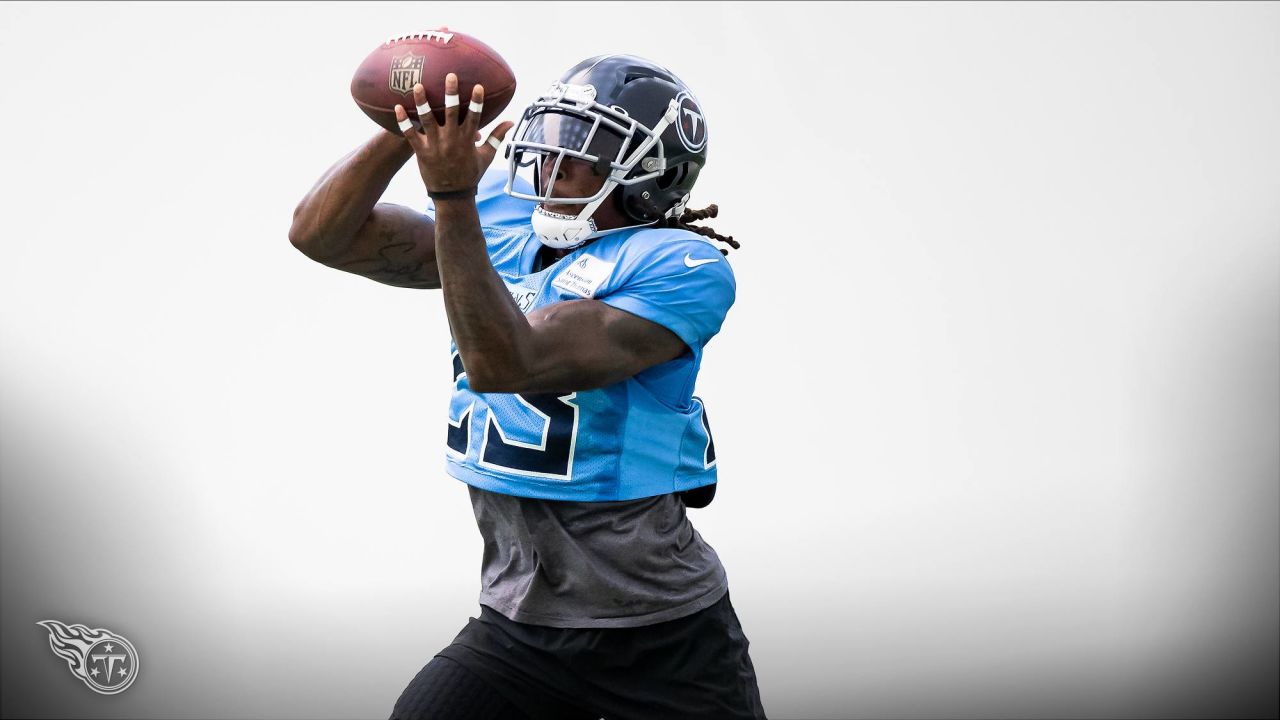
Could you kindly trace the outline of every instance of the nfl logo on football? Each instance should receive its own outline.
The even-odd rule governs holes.
[[[402,56],[392,58],[389,76],[389,86],[392,91],[402,95],[410,92],[414,85],[421,82],[423,65],[425,60],[425,56],[420,56],[409,53]]]

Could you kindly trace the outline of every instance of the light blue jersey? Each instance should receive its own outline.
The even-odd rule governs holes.
[[[505,494],[554,500],[610,501],[634,499],[700,487],[717,481],[715,451],[703,403],[692,395],[705,344],[718,332],[735,295],[735,280],[729,264],[716,247],[697,234],[682,230],[650,228],[620,231],[595,240],[540,271],[531,272],[542,244],[529,223],[535,203],[514,199],[503,192],[506,173],[490,171],[480,183],[477,204],[490,259],[524,313],[555,302],[591,298],[662,325],[680,337],[692,352],[607,387],[564,394],[475,393],[471,391],[456,345],[452,343],[454,386],[448,417],[447,473],[473,486]]]

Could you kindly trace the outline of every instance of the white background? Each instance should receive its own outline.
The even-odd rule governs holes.
[[[386,717],[405,682],[476,613],[480,545],[463,484],[444,476],[441,447],[450,376],[447,329],[439,294],[386,287],[309,262],[286,241],[293,207],[327,166],[378,130],[349,100],[349,76],[383,38],[445,24],[481,37],[509,60],[520,84],[508,116],[583,57],[627,51],[665,63],[695,90],[710,120],[710,159],[692,204],[719,203],[718,231],[737,237],[738,301],[707,353],[697,389],[714,417],[721,483],[715,504],[691,516],[725,563],[771,717],[1188,716],[1276,713],[1280,350],[1280,9],[1276,4],[431,4],[102,4],[0,5],[0,468],[3,541],[3,695],[6,714],[159,717]],[[122,632],[140,649],[141,676],[124,695],[100,698],[75,682],[35,622],[49,617]],[[422,183],[410,167],[395,180],[387,200],[422,206]]]

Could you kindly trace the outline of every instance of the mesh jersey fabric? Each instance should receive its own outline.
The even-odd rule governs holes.
[[[603,236],[534,273],[533,268],[541,243],[529,223],[534,204],[505,194],[506,172],[489,171],[481,181],[476,199],[489,256],[515,302],[526,313],[553,303],[585,299],[595,299],[668,328],[685,342],[689,352],[608,387],[562,394],[475,393],[469,387],[463,362],[451,340],[454,388],[449,408],[446,471],[471,486],[498,493],[551,500],[612,501],[636,499],[707,486],[717,481],[715,450],[705,406],[693,391],[705,346],[718,332],[737,292],[733,271],[718,249],[703,237],[685,230],[647,227],[624,230]]]

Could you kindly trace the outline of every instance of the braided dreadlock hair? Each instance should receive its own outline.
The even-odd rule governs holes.
[[[715,204],[710,204],[705,208],[698,210],[686,209],[677,217],[668,218],[665,222],[665,227],[686,230],[727,244],[734,249],[740,249],[741,245],[731,236],[720,235],[711,227],[690,225],[690,223],[717,217],[719,207]],[[720,252],[724,255],[728,256],[728,250],[721,248]]]

